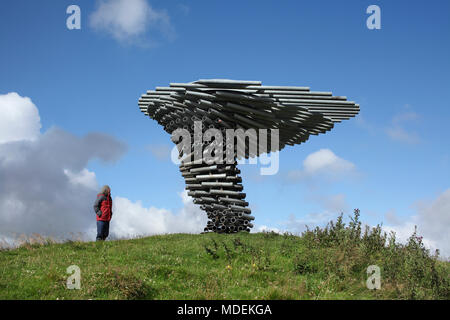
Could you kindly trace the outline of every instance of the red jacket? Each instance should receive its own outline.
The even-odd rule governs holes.
[[[105,195],[101,193],[97,195],[97,198],[94,204],[94,210],[96,214],[96,217],[97,221],[110,221],[112,216],[112,200],[110,195]]]

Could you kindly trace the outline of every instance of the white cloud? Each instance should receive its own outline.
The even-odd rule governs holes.
[[[331,150],[327,149],[322,149],[307,156],[303,163],[304,169],[307,174],[314,174],[320,172],[326,171],[333,172],[347,172],[352,170],[356,167],[354,164],[335,155]]]
[[[173,233],[198,233],[203,231],[207,221],[206,215],[199,207],[192,202],[192,198],[187,195],[187,191],[182,191],[180,195],[184,206],[175,214],[169,210],[152,207],[148,208],[143,207],[140,201],[134,202],[122,197],[115,197],[113,201],[113,218],[111,222],[111,236],[118,238],[122,238],[147,235]]]
[[[303,162],[303,170],[293,170],[289,172],[287,176],[288,180],[294,181],[312,177],[316,177],[318,176],[335,179],[347,175],[354,173],[357,167],[351,162],[341,158],[336,155],[329,149],[322,149],[308,155]]]
[[[35,140],[39,135],[41,125],[38,110],[29,97],[20,97],[17,93],[13,92],[4,95],[0,95],[0,143],[24,140]]]
[[[433,234],[440,238],[445,239],[444,242],[450,245],[450,189],[447,189],[442,193],[434,200],[430,202],[424,202],[418,203],[417,208],[418,212],[419,220],[422,224],[422,227],[425,233],[431,235]]]
[[[425,238],[429,239],[430,242],[435,243],[431,247],[440,249],[443,255],[450,258],[450,189],[448,189],[442,193],[434,200],[430,202],[422,202],[417,205],[417,209],[418,213],[417,218],[417,222],[419,229]]]
[[[96,178],[95,172],[92,172],[85,168],[78,172],[72,172],[71,170],[65,169],[63,170],[66,175],[69,179],[69,182],[74,185],[80,185],[91,189],[95,189],[99,186],[98,185]]]
[[[103,31],[111,35],[116,39],[120,41],[130,41],[138,39],[146,34],[149,29],[154,29],[170,40],[174,37],[174,29],[170,22],[170,18],[166,11],[153,9],[146,0],[100,0],[96,10],[90,15],[90,25],[95,29],[99,31]]]
[[[256,232],[268,232],[273,232],[281,234],[282,233],[279,228],[269,227],[265,225],[262,225],[255,228]],[[252,232],[255,232],[255,231],[252,230]]]
[[[400,222],[398,218],[391,220],[391,225],[384,226],[384,230],[396,232],[400,240],[405,241],[414,231],[414,226],[417,226],[419,235],[424,237],[423,241],[426,246],[432,250],[439,249],[443,257],[450,257],[450,189],[447,189],[435,199],[431,201],[423,201],[416,204],[417,214],[413,216],[407,221]]]
[[[383,226],[382,228],[388,235],[391,231],[395,232],[396,240],[401,243],[405,244],[410,237],[414,232],[416,223],[409,221],[400,225],[394,226]],[[433,250],[440,247],[438,243],[429,238],[425,237],[422,240],[426,248]],[[418,236],[421,236],[422,232],[422,228],[418,227]]]

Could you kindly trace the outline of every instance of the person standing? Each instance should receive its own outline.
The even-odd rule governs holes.
[[[97,235],[96,240],[101,241],[105,240],[109,234],[109,229],[110,221],[112,217],[112,206],[111,191],[110,186],[106,185],[101,188],[100,194],[98,194],[94,204],[94,210],[96,214],[97,226]]]

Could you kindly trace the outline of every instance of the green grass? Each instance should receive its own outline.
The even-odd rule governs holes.
[[[0,251],[0,299],[450,299],[449,280],[450,263],[438,260],[423,248],[420,237],[413,235],[407,245],[401,245],[385,237],[386,245],[381,244],[383,235],[375,229],[363,235],[357,223],[346,227],[339,221],[325,228],[306,231],[301,237],[287,234],[281,235],[273,233],[204,234],[180,234],[160,235],[137,239],[100,242],[68,242],[60,244],[31,245],[26,244],[17,249]],[[66,268],[72,264],[81,268],[81,290],[66,289]],[[381,289],[373,291],[366,288],[367,267],[374,264],[381,268]]]

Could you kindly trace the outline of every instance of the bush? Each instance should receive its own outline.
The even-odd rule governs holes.
[[[366,270],[369,265],[378,265],[381,270],[382,281],[387,288],[392,288],[398,298],[411,299],[450,299],[448,273],[449,275],[449,264],[438,260],[438,251],[433,256],[423,245],[423,237],[417,235],[417,228],[405,244],[397,243],[394,232],[387,236],[380,225],[372,228],[366,226],[363,234],[359,219],[360,211],[356,208],[348,226],[344,224],[342,214],[338,217],[336,222],[331,221],[323,228],[307,229],[302,235],[302,239],[306,242],[306,246],[309,250],[299,253],[294,260],[294,271],[300,274],[317,272],[322,271],[330,277],[335,276],[340,279],[354,278],[365,279],[366,275]],[[323,255],[317,255],[319,251]]]

